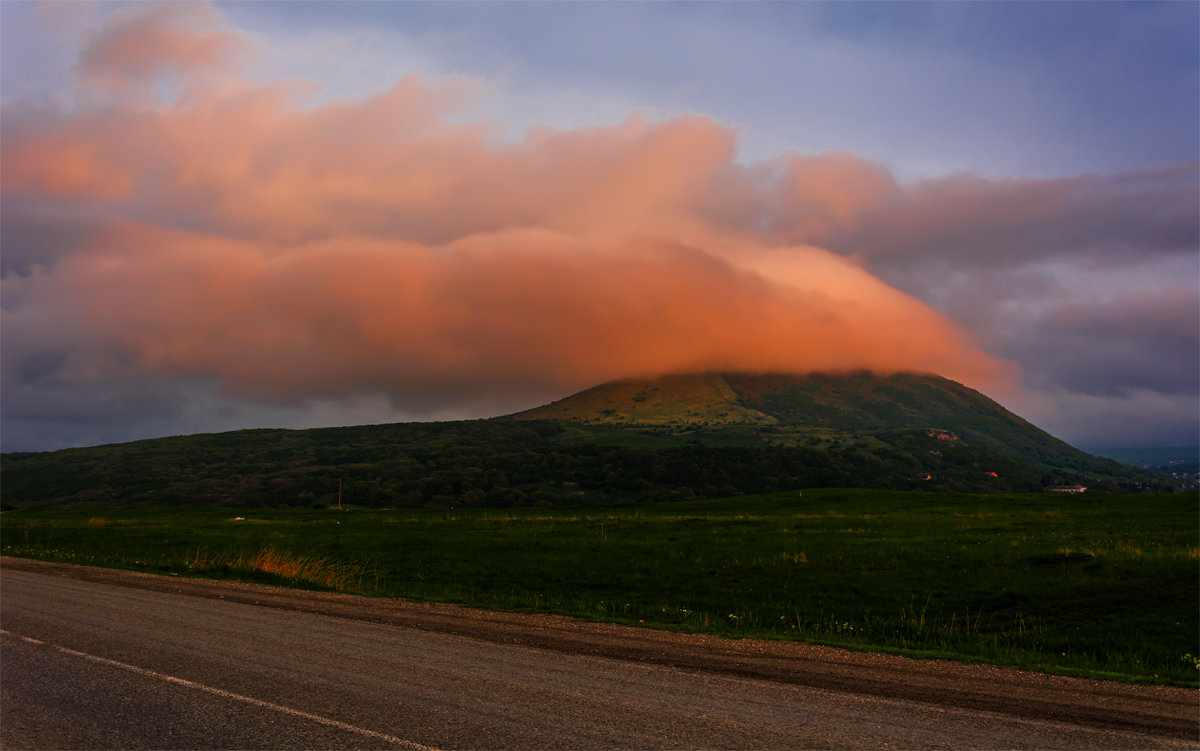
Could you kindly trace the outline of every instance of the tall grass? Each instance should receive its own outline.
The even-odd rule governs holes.
[[[381,572],[361,563],[341,563],[322,558],[301,557],[271,548],[267,548],[249,555],[243,553],[211,555],[199,548],[185,566],[190,574],[202,576],[234,576],[244,578],[276,577],[290,583],[307,583],[331,590],[376,593],[381,591]]]

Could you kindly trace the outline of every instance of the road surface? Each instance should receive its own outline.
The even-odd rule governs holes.
[[[150,575],[5,558],[0,560],[0,744],[1,748],[791,748],[1200,748],[1200,692],[1179,688],[1143,687],[795,644],[674,634],[544,616],[497,613],[464,608]]]

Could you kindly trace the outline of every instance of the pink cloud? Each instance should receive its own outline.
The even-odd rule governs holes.
[[[89,38],[78,59],[75,70],[91,86],[105,90],[120,90],[132,88],[146,92],[158,77],[165,75],[186,77],[205,72],[222,72],[230,69],[251,52],[250,44],[242,34],[220,27],[220,15],[206,3],[189,3],[137,4],[117,10],[104,29]]]
[[[125,17],[97,36],[79,64],[97,86],[153,75],[169,66],[190,81],[175,100],[155,102],[146,91],[56,114],[22,112],[4,133],[1,176],[5,195],[86,208],[107,218],[72,238],[39,273],[5,279],[5,298],[18,301],[5,324],[14,341],[33,342],[45,331],[72,354],[60,366],[82,381],[132,365],[161,377],[214,377],[230,395],[274,404],[384,392],[407,408],[433,407],[505,387],[570,389],[617,377],[699,369],[780,370],[876,369],[933,371],[982,387],[1006,380],[1011,366],[981,352],[960,329],[919,301],[892,289],[855,262],[774,232],[755,230],[754,214],[767,207],[787,236],[854,226],[860,211],[897,190],[886,169],[844,154],[797,159],[753,170],[735,165],[735,130],[699,116],[655,122],[636,114],[620,125],[567,131],[537,130],[518,143],[498,143],[489,124],[450,125],[446,118],[468,93],[461,82],[407,78],[374,98],[312,105],[296,83],[259,84],[209,75],[239,48],[238,36],[170,6]],[[19,373],[22,351],[5,359]],[[725,204],[724,216],[706,209]]]
[[[628,375],[714,368],[761,370],[918,369],[945,373],[970,382],[992,382],[1004,369],[977,350],[945,319],[840,258],[814,247],[763,251],[739,247],[730,261],[701,248],[658,239],[626,238],[617,246],[541,229],[519,229],[469,237],[439,247],[352,237],[287,247],[130,224],[92,239],[89,248],[61,261],[49,275],[35,277],[23,302],[28,326],[47,325],[71,334],[79,345],[163,375],[216,375],[232,395],[274,403],[379,391],[417,408],[435,391],[479,392],[500,383],[563,389]],[[775,254],[784,255],[795,274],[771,266]]]

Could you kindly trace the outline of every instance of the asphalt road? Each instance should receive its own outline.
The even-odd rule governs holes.
[[[1054,677],[998,668],[855,653],[804,645],[671,634],[543,616],[501,614],[455,607],[163,577],[0,558],[0,748],[24,748],[981,748],[1200,748],[1200,692]]]

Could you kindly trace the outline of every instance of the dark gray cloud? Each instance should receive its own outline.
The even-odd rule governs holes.
[[[18,194],[6,195],[0,206],[0,278],[11,275],[28,276],[36,270],[47,271],[63,258],[78,250],[83,242],[96,233],[96,226],[102,220],[85,206],[65,206]]]
[[[914,264],[937,257],[958,264],[997,268],[1073,254],[1086,254],[1092,262],[1107,260],[1117,264],[1155,254],[1194,253],[1200,245],[1200,169],[1193,163],[1107,176],[1094,175],[1048,180],[990,180],[967,175],[921,182],[894,193],[860,211],[843,238],[831,238],[830,248],[860,255],[877,267]]]
[[[1080,399],[1069,392],[1059,392],[1046,397],[1055,400],[1055,407],[1039,412],[1043,420],[1040,426],[1057,436],[1085,450],[1119,447],[1158,446],[1195,446],[1200,435],[1196,425],[1200,407],[1196,395],[1171,399],[1156,398],[1152,392],[1144,392],[1125,398],[1109,398],[1101,401]]]
[[[1068,303],[1052,307],[1030,323],[1032,329],[1003,343],[999,351],[1022,362],[1027,382],[1040,387],[1052,387],[1087,395],[1125,397],[1141,389],[1167,395],[1193,395],[1200,391],[1200,299],[1193,290],[1176,289],[1159,295],[1133,294],[1105,303]]]
[[[847,154],[822,154],[733,169],[719,177],[722,184],[703,196],[705,213],[716,222],[744,231],[769,231],[781,242],[812,244],[865,259],[876,269],[902,269],[940,261],[962,266],[1004,268],[1052,258],[1086,255],[1090,262],[1124,263],[1151,255],[1193,254],[1200,245],[1200,163],[1173,164],[1110,175],[1086,175],[1049,179],[996,179],[964,174],[906,184],[898,183],[882,165]]]
[[[128,372],[121,378],[108,377],[101,380],[76,381],[60,376],[69,356],[60,353],[44,353],[40,364],[37,356],[22,360],[26,370],[17,382],[6,376],[0,404],[0,450],[47,450],[75,446],[125,441],[175,433],[197,431],[179,427],[188,400],[184,384],[157,378],[144,373]]]

